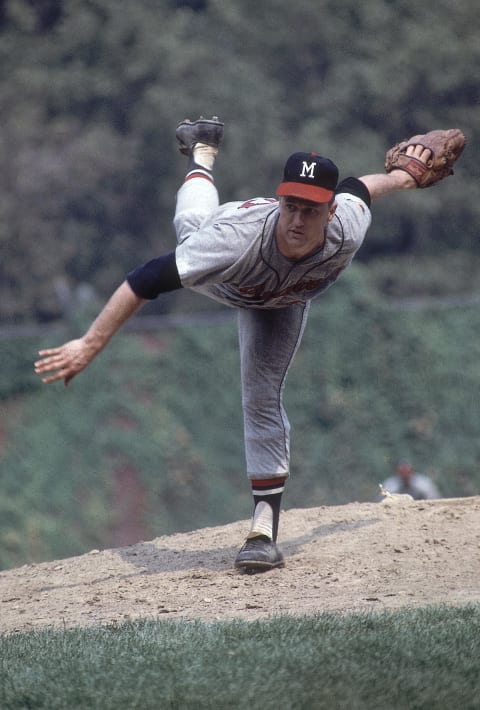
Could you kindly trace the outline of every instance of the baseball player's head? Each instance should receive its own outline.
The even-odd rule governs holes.
[[[277,196],[293,197],[315,203],[329,203],[333,201],[338,180],[338,168],[331,160],[322,157],[315,153],[297,152],[289,157],[285,165],[283,179],[277,189]]]
[[[397,474],[405,483],[409,482],[414,472],[414,468],[410,462],[406,460],[401,460],[397,463],[396,470]]]
[[[338,178],[338,169],[329,159],[323,158],[314,153],[300,153],[290,155],[285,165],[283,179],[277,189],[279,200],[279,216],[276,227],[276,243],[281,254],[287,258],[299,260],[313,253],[323,245],[327,223],[332,220],[336,209],[335,194]]]

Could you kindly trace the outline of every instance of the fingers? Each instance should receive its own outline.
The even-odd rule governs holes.
[[[63,379],[65,380],[65,384],[67,384],[67,376],[66,378],[65,376],[65,372],[66,371],[62,370],[58,372],[48,376],[42,378],[42,382],[47,384],[55,382]]]
[[[34,365],[35,372],[38,374],[51,371],[56,369],[61,368],[65,365],[65,361],[61,353],[59,351],[57,354],[45,356],[41,359],[35,362]],[[39,354],[42,355],[48,352],[52,353],[54,351],[40,351]]]
[[[51,373],[42,378],[42,382],[47,383],[51,383],[56,381],[61,380],[68,376],[69,372],[67,368],[62,366],[60,363],[49,363],[45,361],[39,361],[34,364],[35,373],[40,375],[46,373]]]
[[[43,349],[38,352],[38,354],[42,357],[48,356],[51,355],[56,355],[60,354],[63,348],[61,346],[57,347],[48,349]]]
[[[428,148],[426,148],[422,145],[419,144],[415,145],[409,145],[406,149],[405,154],[415,158],[426,164],[428,163],[432,156],[432,151]]]
[[[51,373],[41,379],[43,383],[52,383],[64,379],[66,386],[73,376],[71,372],[71,361],[63,346],[62,347],[40,350],[38,354],[42,357],[34,363],[34,367],[35,373],[40,375],[46,373]]]
[[[58,381],[63,380],[66,387],[69,383],[72,380],[76,373],[72,373],[68,368],[62,368],[57,371],[42,378],[42,383],[49,384]],[[47,371],[49,372],[55,368],[45,368],[41,370],[36,368],[35,369],[36,374]]]
[[[45,375],[42,379],[43,382],[49,384],[63,379],[66,386],[80,372],[86,367],[94,356],[95,352],[87,347],[82,339],[78,339],[67,342],[58,347],[40,350],[39,352],[40,358],[34,364],[35,373],[39,375]]]

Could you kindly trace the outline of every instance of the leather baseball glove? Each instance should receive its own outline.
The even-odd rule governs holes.
[[[435,184],[444,178],[453,174],[453,166],[460,156],[466,144],[466,139],[462,131],[458,129],[439,130],[431,131],[423,135],[417,135],[394,146],[386,152],[385,167],[387,173],[399,169],[407,172],[413,177],[419,188],[426,188]],[[431,151],[431,155],[426,164],[419,159],[406,153],[407,147],[421,145]]]

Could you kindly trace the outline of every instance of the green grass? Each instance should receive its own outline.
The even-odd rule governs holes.
[[[326,613],[311,617],[285,617],[255,622],[236,621],[208,623],[181,621],[141,621],[118,627],[57,631],[48,630],[0,637],[0,707],[4,710],[34,708],[73,710],[171,709],[188,710],[243,708],[250,710],[471,710],[480,708],[480,605],[452,609],[442,607],[408,611],[341,615]]]

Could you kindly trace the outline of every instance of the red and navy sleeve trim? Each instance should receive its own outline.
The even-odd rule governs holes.
[[[353,177],[348,177],[340,182],[336,190],[336,194],[345,193],[351,194],[361,199],[370,209],[371,203],[371,196],[365,184],[357,178]]]
[[[132,290],[138,297],[151,300],[157,298],[160,294],[182,288],[182,286],[176,264],[175,253],[174,251],[154,259],[135,269],[127,274],[126,279]]]

